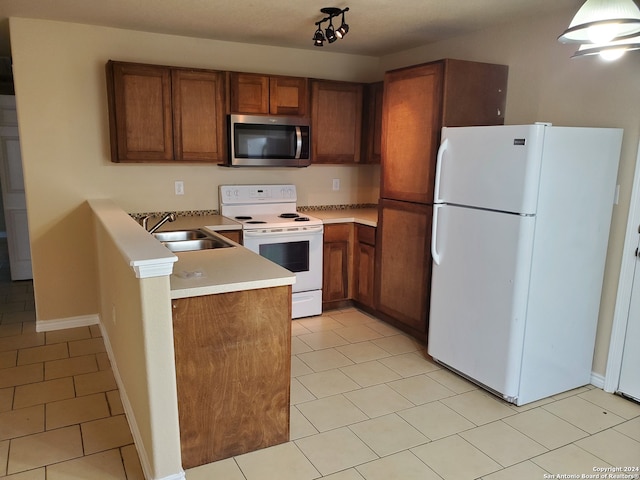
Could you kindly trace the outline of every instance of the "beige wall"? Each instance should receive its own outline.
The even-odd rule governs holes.
[[[381,58],[238,44],[28,19],[11,19],[10,27],[31,236],[38,319],[47,320],[96,313],[98,300],[95,263],[88,240],[89,213],[81,204],[86,197],[111,197],[127,211],[144,211],[208,209],[217,207],[216,186],[221,183],[294,182],[300,189],[300,204],[331,204],[371,202],[377,198],[378,167],[315,166],[301,170],[229,170],[211,166],[154,166],[114,165],[109,162],[106,96],[103,67],[107,59],[231,70],[248,71],[359,81],[378,81],[385,70],[447,57],[509,64],[510,72],[506,116],[507,124],[549,121],[556,124],[623,127],[625,132],[619,177],[620,205],[615,206],[594,366],[596,373],[604,374],[634,165],[640,131],[640,118],[636,111],[640,101],[638,53],[630,54],[616,63],[605,63],[593,58],[569,60],[574,48],[558,44],[556,38],[566,27],[575,11],[564,11],[539,19],[530,19]],[[341,178],[342,185],[358,187],[335,194],[331,189],[331,178]],[[184,180],[186,196],[173,196],[173,180]]]
[[[556,38],[570,23],[575,10],[564,10],[544,18],[526,20],[466,36],[407,51],[381,59],[382,69],[386,70],[448,57],[505,64],[509,65],[509,77],[506,113],[506,124],[522,124],[540,121],[551,122],[555,125],[617,127],[625,129],[618,178],[620,189],[619,204],[614,207],[593,370],[596,374],[604,375],[606,365],[610,336],[636,157],[640,135],[640,83],[640,55],[636,52],[627,54],[620,61],[608,63],[594,57],[570,59],[576,48],[558,43]]]
[[[374,166],[314,166],[304,169],[228,169],[215,166],[122,165],[110,163],[107,106],[104,66],[108,59],[158,64],[305,76],[353,81],[376,80],[378,60],[374,58],[281,48],[264,47],[39,20],[12,18],[10,24],[14,73],[29,216],[37,313],[39,320],[51,320],[97,313],[98,309],[95,260],[92,253],[89,210],[81,203],[87,198],[111,198],[127,212],[204,210],[217,208],[217,185],[225,183],[292,182],[299,187],[301,205],[369,203],[377,201],[378,168]],[[174,196],[174,180],[184,180],[185,196]],[[341,178],[341,192],[332,192],[332,178]]]

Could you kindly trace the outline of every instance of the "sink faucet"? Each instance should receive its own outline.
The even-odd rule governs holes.
[[[145,216],[141,219],[141,224],[145,230],[146,230],[151,234],[155,232],[163,225],[167,222],[172,222],[176,220],[177,216],[173,213],[168,213],[164,215],[156,225],[148,229],[148,222],[150,217],[149,215]]]

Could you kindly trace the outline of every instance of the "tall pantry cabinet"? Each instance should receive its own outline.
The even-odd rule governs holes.
[[[504,123],[508,66],[448,59],[438,61],[391,71],[385,73],[382,127],[381,185],[376,246],[376,284],[377,310],[383,314],[386,320],[423,341],[427,332],[430,290],[431,264],[430,250],[432,205],[437,151],[442,126],[500,125]]]

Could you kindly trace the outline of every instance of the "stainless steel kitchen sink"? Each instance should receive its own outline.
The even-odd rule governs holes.
[[[172,252],[183,252],[234,247],[233,244],[220,237],[208,233],[202,230],[196,229],[191,230],[181,230],[157,232],[152,235]]]
[[[208,235],[204,232],[200,230],[195,229],[193,230],[180,230],[157,232],[153,233],[153,236],[158,240],[162,242],[169,242],[191,240],[201,239],[208,238]]]

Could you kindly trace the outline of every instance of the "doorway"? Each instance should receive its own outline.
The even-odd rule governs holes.
[[[640,365],[640,351],[637,347],[640,343],[640,250],[640,193],[640,145],[639,145],[628,221],[623,253],[623,257],[619,282],[605,379],[604,390],[608,392],[617,392],[640,401],[640,369],[636,366]]]

